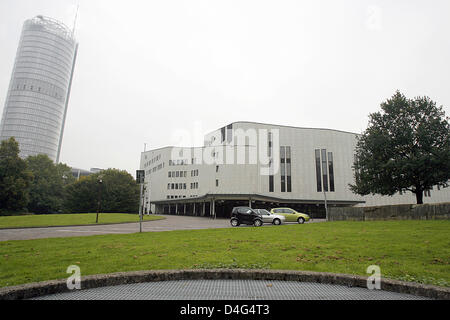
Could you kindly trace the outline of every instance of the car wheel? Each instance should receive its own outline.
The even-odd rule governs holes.
[[[231,222],[231,226],[236,227],[240,225],[239,221],[236,219],[231,219],[230,224]]]
[[[299,218],[297,219],[299,220],[297,220],[299,224],[303,224],[305,221],[305,219],[301,217]]]
[[[277,218],[273,220],[273,224],[276,225],[280,225],[281,223],[280,219]]]
[[[254,224],[255,227],[259,227],[262,226],[263,222],[259,219],[256,219],[253,224]]]

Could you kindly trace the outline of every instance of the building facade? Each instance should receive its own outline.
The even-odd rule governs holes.
[[[47,17],[37,16],[24,23],[8,90],[0,126],[0,141],[13,137],[19,142],[20,156],[24,158],[31,155],[46,154],[55,162],[59,162],[63,133],[70,93],[73,73],[76,59],[78,45],[71,30],[62,23]]]
[[[415,203],[415,196],[410,193],[399,194],[392,197],[372,195],[363,197],[350,192],[349,185],[354,181],[352,168],[358,134],[336,130],[292,127],[248,122],[236,122],[205,135],[204,146],[199,148],[183,148],[169,147],[147,151],[141,154],[140,168],[146,172],[144,199],[144,207],[148,211],[159,213],[181,214],[220,217],[229,217],[232,207],[242,205],[258,208],[289,207],[305,212],[315,217],[325,217],[325,198],[328,206],[358,206],[409,203]],[[433,190],[424,197],[424,202],[442,202],[450,198],[450,188]]]

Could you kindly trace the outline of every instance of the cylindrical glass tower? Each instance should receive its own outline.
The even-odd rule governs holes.
[[[73,31],[60,22],[47,17],[39,16],[25,21],[22,32],[7,95],[0,128],[0,141],[13,137],[19,142],[20,155],[23,159],[30,155],[47,154],[53,161],[58,162],[60,153],[65,120],[78,45],[74,38]]]

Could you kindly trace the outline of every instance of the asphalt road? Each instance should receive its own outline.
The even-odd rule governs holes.
[[[134,223],[130,223],[107,225],[74,226],[56,227],[48,227],[13,229],[0,229],[0,241],[15,240],[23,240],[45,238],[72,237],[108,234],[126,234],[139,232],[139,222]],[[202,217],[163,215],[166,219],[151,221],[142,222],[142,232],[149,232],[168,231],[177,230],[203,229],[216,228],[226,228],[231,227],[228,219],[213,219]],[[276,227],[266,223],[263,227]],[[319,222],[324,221],[316,219],[312,222]]]

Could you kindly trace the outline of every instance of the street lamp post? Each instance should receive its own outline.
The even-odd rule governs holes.
[[[99,188],[98,193],[98,202],[96,218],[96,223],[98,223],[99,212],[101,207],[101,199],[102,183],[102,176],[99,176],[98,179]]]
[[[324,202],[326,217],[326,221],[328,221],[328,214],[327,201],[325,188],[323,188],[324,198]]]
[[[143,202],[143,198],[144,200],[143,194],[145,178],[145,171],[143,170],[136,170],[136,182],[140,184],[140,189],[139,208],[140,230],[140,232],[142,232],[142,228],[143,210],[144,209]]]

